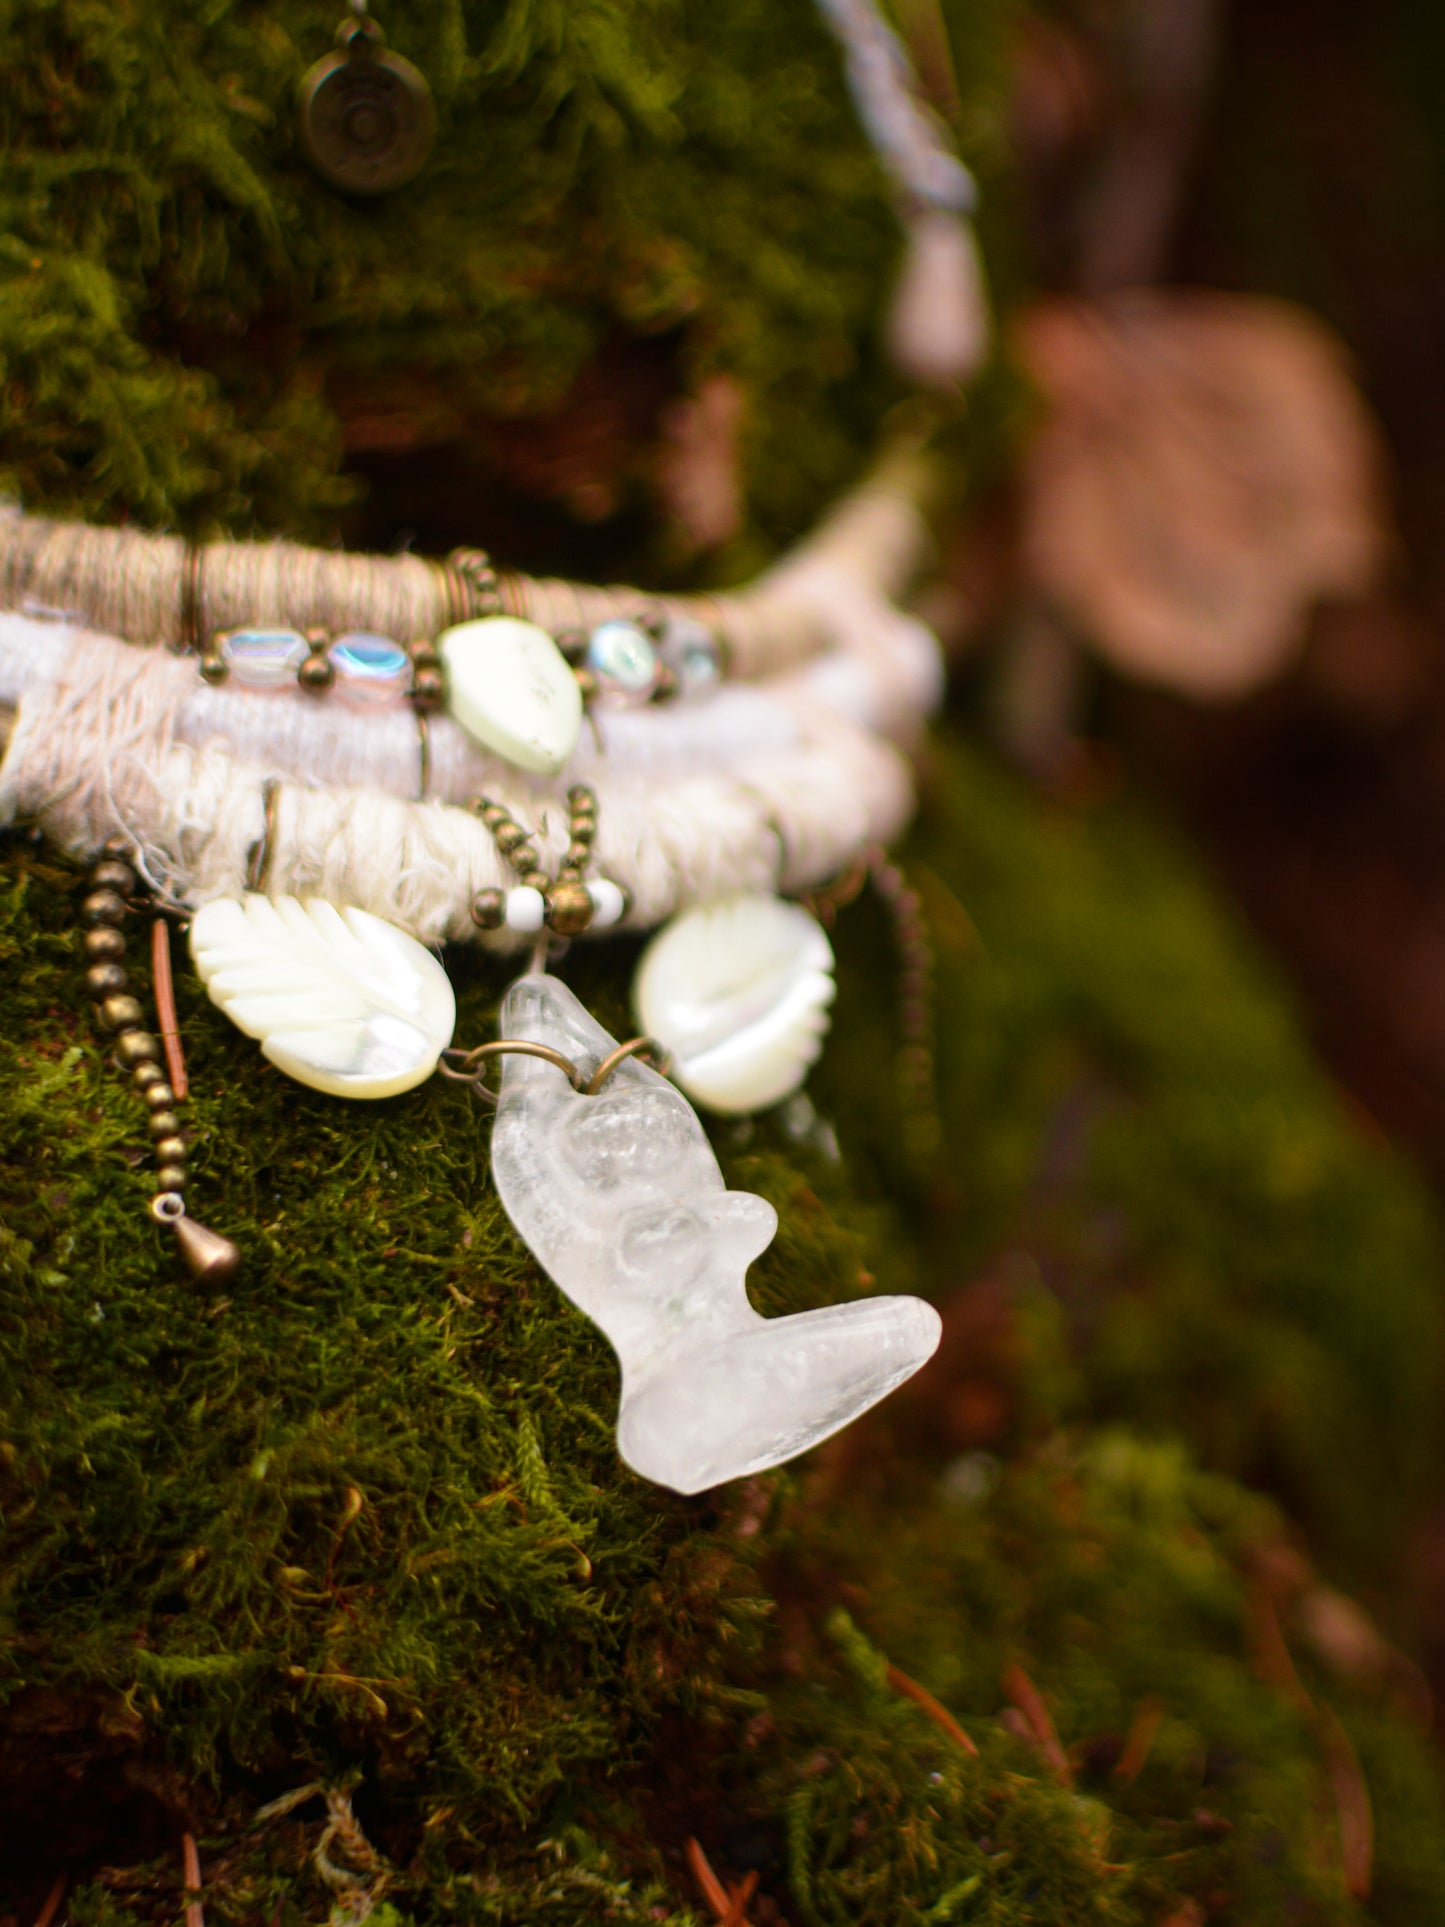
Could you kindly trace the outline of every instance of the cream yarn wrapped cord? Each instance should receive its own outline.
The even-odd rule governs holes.
[[[481,790],[536,825],[543,854],[555,859],[567,837],[561,795],[582,777],[599,795],[598,869],[631,893],[633,927],[651,927],[685,904],[742,890],[806,890],[842,870],[863,846],[895,835],[912,805],[907,762],[883,735],[908,736],[941,686],[936,644],[890,600],[917,568],[927,536],[918,501],[927,477],[915,450],[872,476],[797,550],[747,589],[708,604],[735,652],[777,647],[783,670],[694,703],[598,714],[598,743],[585,736],[563,776],[545,783],[485,754],[443,715],[431,719],[430,794],[419,799],[418,739],[409,713],[359,714],[298,693],[266,695],[202,684],[194,660],[52,619],[0,616],[0,721],[16,716],[0,772],[0,821],[31,818],[64,848],[84,855],[117,833],[135,842],[154,878],[189,906],[254,885],[261,867],[268,890],[349,902],[396,922],[425,941],[479,936],[468,916],[473,893],[507,881],[490,835],[460,803]],[[171,539],[36,525],[16,516],[4,528],[7,581],[63,608],[130,614],[137,639],[153,640],[163,611],[177,608]],[[407,628],[366,596],[402,594],[438,573],[424,561],[323,556],[310,582],[346,582],[346,605],[237,612],[238,620],[340,621]],[[214,549],[253,584],[313,553],[273,544]],[[637,608],[638,593],[540,585],[540,594],[595,612],[594,596]],[[501,947],[518,939],[501,931],[483,939]],[[104,563],[95,581],[79,566]]]
[[[720,637],[730,678],[772,676],[828,648],[831,637],[807,598],[786,593],[776,571],[737,594],[656,597],[630,587],[601,587],[498,571],[481,590],[459,568],[413,555],[375,556],[311,549],[283,541],[216,543],[193,548],[179,537],[34,519],[14,507],[0,511],[0,610],[33,607],[76,614],[99,631],[137,643],[201,649],[215,631],[268,623],[333,631],[368,629],[408,642],[480,613],[517,615],[553,634],[592,626],[650,605],[700,620]],[[898,592],[915,568],[922,538],[917,503],[926,481],[916,438],[909,438],[822,523],[794,557],[845,563],[860,544],[867,556],[853,571],[860,585],[886,597]]]

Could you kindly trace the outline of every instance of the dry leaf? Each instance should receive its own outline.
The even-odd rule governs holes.
[[[656,468],[658,490],[664,506],[692,550],[710,550],[737,534],[743,518],[739,464],[739,445],[745,402],[739,384],[724,374],[705,379],[694,396],[675,403],[664,413],[661,426],[662,438]]]
[[[1139,290],[1089,302],[1060,300],[1033,310],[1020,328],[1023,359],[1052,404],[1025,466],[1022,547],[1026,576],[1045,601],[1125,673],[1203,698],[1230,699],[1271,678],[1290,660],[1317,600],[1361,596],[1376,580],[1393,547],[1383,484],[1386,463],[1379,432],[1349,375],[1344,348],[1320,322],[1278,301],[1208,292]]]

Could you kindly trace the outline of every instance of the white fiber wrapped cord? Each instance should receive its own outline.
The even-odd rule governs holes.
[[[554,863],[566,842],[565,787],[580,778],[596,788],[600,810],[595,869],[631,892],[630,925],[649,928],[686,903],[739,890],[803,889],[838,873],[864,844],[896,834],[912,806],[908,770],[897,749],[838,713],[807,686],[813,668],[693,705],[681,703],[603,717],[605,755],[587,741],[559,778],[538,780],[480,752],[447,717],[432,719],[432,799],[415,801],[419,772],[416,721],[409,707],[368,715],[296,692],[264,695],[201,683],[193,661],[56,623],[0,615],[0,704],[17,710],[0,773],[0,821],[32,818],[62,847],[84,855],[115,833],[135,839],[154,873],[190,904],[241,891],[267,822],[266,787],[272,783],[267,889],[347,902],[392,920],[424,941],[477,936],[467,909],[476,890],[511,882],[487,829],[458,803],[483,790],[538,830],[546,858]],[[881,685],[878,662],[861,664],[856,689]],[[517,940],[503,931],[485,940],[499,947]]]

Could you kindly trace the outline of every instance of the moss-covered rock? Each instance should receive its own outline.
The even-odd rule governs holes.
[[[583,520],[636,502],[665,400],[716,370],[736,379],[748,405],[746,492],[754,539],[793,533],[864,459],[893,388],[875,348],[881,300],[898,247],[897,222],[843,86],[838,54],[810,5],[690,8],[675,0],[435,0],[375,9],[391,43],[428,75],[440,108],[434,158],[406,191],[367,203],[336,193],[301,156],[294,101],[301,75],[330,46],[344,0],[193,6],[187,1],[9,0],[0,9],[0,82],[7,162],[0,194],[0,481],[34,508],[192,529],[264,530],[325,541],[360,485],[345,460],[399,459],[403,471],[379,513],[450,539],[478,540],[478,497],[489,481],[579,502]],[[995,146],[993,69],[1006,0],[956,10],[974,148]],[[506,426],[553,417],[570,396],[578,405],[560,478],[539,442],[524,460]]]
[[[813,1102],[716,1135],[730,1183],[767,1194],[783,1221],[751,1287],[770,1314],[882,1289],[924,1289],[945,1309],[945,1348],[918,1383],[802,1465],[691,1501],[642,1485],[615,1458],[612,1357],[516,1242],[487,1183],[485,1118],[444,1081],[381,1105],[348,1107],[287,1085],[181,975],[196,1213],[240,1242],[245,1270],[224,1294],[197,1292],[149,1216],[138,1104],[88,1025],[74,927],[79,874],[16,831],[0,851],[0,1907],[33,1911],[61,1866],[73,1921],[110,1927],[175,1918],[183,1827],[198,1833],[212,1921],[291,1924],[375,1898],[375,1922],[576,1923],[705,1918],[683,1845],[695,1837],[728,1882],[757,1876],[756,1923],[1419,1923],[1445,1915],[1442,1790],[1388,1601],[1402,1531],[1428,1480],[1437,1396],[1439,1236],[1428,1201],[1313,1067],[1284,995],[1177,849],[1125,807],[1071,813],[1028,796],[955,738],[939,743],[910,864],[938,944],[936,1136],[899,1099],[888,925],[866,900],[840,917],[841,1002]],[[511,560],[603,573],[678,566],[666,529],[630,513],[651,486],[666,403],[721,371],[744,395],[747,525],[715,571],[741,571],[799,529],[861,464],[894,388],[875,347],[898,231],[826,36],[806,4],[462,0],[376,7],[392,43],[428,73],[441,109],[436,156],[405,195],[363,206],[325,188],[299,160],[293,91],[332,35],[343,0],[0,0],[0,482],[36,509],[207,531],[496,542]],[[1011,0],[949,5],[971,157],[989,158],[1002,116],[996,59]],[[621,1035],[632,945],[574,950],[568,978]],[[502,982],[489,966],[452,956],[463,1040],[489,1036]],[[1007,437],[1004,392],[966,434]],[[516,510],[517,493],[566,510],[559,526]],[[1364,1592],[1383,1633],[1331,1589]],[[1354,1643],[1319,1636],[1330,1608]]]
[[[357,1814],[395,1870],[387,1901],[408,1917],[492,1921],[687,1918],[689,1834],[734,1881],[752,1867],[784,1921],[1153,1922],[1190,1903],[1247,1921],[1425,1920],[1445,1896],[1439,1786],[1402,1663],[1366,1680],[1323,1669],[1301,1604],[1318,1586],[1261,1483],[1307,1520],[1326,1565],[1368,1587],[1385,1584],[1422,1468],[1438,1331],[1435,1229],[1414,1183],[1353,1122],[1308,1060],[1282,995],[1174,849],[1121,808],[1082,818],[1038,802],[957,746],[941,752],[915,856],[939,936],[943,1152],[926,1180],[898,1168],[887,944],[862,904],[839,919],[844,1002],[815,1095],[842,1147],[795,1110],[716,1133],[730,1181],[773,1197],[784,1229],[754,1273],[754,1298],[771,1313],[901,1284],[933,1290],[953,1327],[938,1367],[804,1466],[687,1502],[636,1481],[614,1455],[615,1366],[597,1333],[537,1272],[486,1184],[485,1119],[444,1080],[382,1105],[348,1107],[287,1084],[181,975],[181,1018],[194,1079],[195,1209],[244,1246],[245,1273],[221,1298],[198,1295],[147,1215],[136,1100],[88,1029],[73,928],[78,874],[12,835],[0,932],[10,1052],[0,1064],[6,1671],[0,1750],[16,1865],[143,1863],[83,1901],[97,1921],[172,1905],[182,1820],[202,1834],[212,1901],[227,1919],[301,1918],[318,1906],[316,1802],[253,1827],[256,1807],[307,1782],[356,1788]],[[1375,1804],[1379,1882],[1368,1910],[1348,1895],[1339,1828],[1357,1796],[1359,1762]],[[603,1018],[622,1025],[628,946],[584,947],[564,968]],[[499,984],[492,969],[455,957],[463,1039],[489,1035]],[[889,1662],[941,1698],[980,1748],[971,1758],[889,1679]],[[1049,1708],[1074,1784],[1041,1751],[1015,1668]],[[969,1306],[992,1290],[1006,1339],[970,1349]],[[956,1392],[982,1376],[998,1400],[959,1425]]]
[[[1138,808],[1120,804],[1089,814],[1024,797],[984,759],[955,747],[935,760],[910,860],[938,948],[938,1091],[946,1153],[935,1167],[913,1160],[896,1081],[876,1073],[890,1046],[891,956],[882,915],[861,905],[842,923],[839,1018],[816,1088],[841,1119],[855,1180],[880,1199],[912,1197],[934,1295],[988,1269],[1036,1327],[1060,1327],[1072,1367],[1049,1376],[1045,1417],[1130,1421],[1187,1434],[1212,1465],[1282,1493],[1316,1542],[1362,1577],[1375,1568],[1429,1475],[1439,1438],[1440,1244],[1433,1201],[1312,1060],[1281,983],[1181,850]]]

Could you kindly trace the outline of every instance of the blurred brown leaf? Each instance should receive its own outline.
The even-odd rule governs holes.
[[[1207,699],[1230,699],[1271,678],[1290,660],[1317,600],[1362,596],[1378,577],[1394,546],[1384,487],[1386,462],[1378,430],[1350,375],[1344,348],[1321,322],[1278,301],[1200,291],[1138,290],[1092,302],[1055,300],[1031,311],[1020,325],[1021,356],[1051,404],[1024,467],[1022,546],[1025,576],[1037,593],[1123,673]]]
[[[721,545],[739,531],[743,517],[739,462],[744,399],[740,385],[724,374],[705,379],[695,395],[675,402],[663,414],[656,470],[657,486],[664,508],[691,551],[705,551]]]

